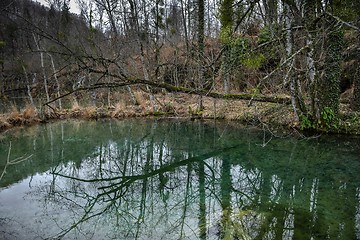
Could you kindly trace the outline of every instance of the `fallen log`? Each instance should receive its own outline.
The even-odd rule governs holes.
[[[227,94],[216,92],[211,91],[206,89],[193,89],[184,87],[176,86],[163,82],[157,82],[147,81],[143,79],[137,79],[127,78],[120,82],[101,83],[97,83],[87,86],[80,87],[53,99],[43,104],[48,106],[55,101],[64,97],[80,91],[85,91],[102,88],[117,88],[132,85],[146,85],[159,88],[162,88],[170,92],[176,92],[197,95],[205,96],[213,98],[223,99],[242,100],[254,101],[261,102],[265,102],[285,104],[290,104],[291,100],[289,96],[279,96],[269,95],[255,94],[245,93],[231,94]],[[115,74],[110,74],[110,76],[115,77],[119,79],[124,79],[123,76],[113,75]]]

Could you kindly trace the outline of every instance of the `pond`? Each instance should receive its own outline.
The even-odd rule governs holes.
[[[0,136],[0,239],[249,239],[360,239],[360,138],[340,136],[323,136],[316,138],[277,137],[260,129],[245,127],[230,122],[219,122],[143,119],[84,121],[63,121],[10,131]]]

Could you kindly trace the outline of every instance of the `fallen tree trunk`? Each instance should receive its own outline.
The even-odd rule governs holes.
[[[128,78],[121,82],[103,83],[97,83],[87,86],[78,88],[53,99],[43,104],[48,106],[59,99],[80,91],[84,91],[102,88],[117,88],[132,85],[145,85],[165,89],[170,92],[175,92],[205,96],[213,98],[224,99],[241,100],[245,100],[261,102],[279,103],[284,104],[290,104],[291,102],[290,97],[286,96],[275,96],[271,95],[251,94],[247,93],[231,94],[226,94],[217,92],[213,92],[205,89],[194,89],[177,86],[170,84],[164,82],[160,83],[149,81],[142,79],[132,79]],[[123,79],[123,77],[118,75],[110,74],[110,76],[120,79]],[[101,71],[96,73],[102,73]]]

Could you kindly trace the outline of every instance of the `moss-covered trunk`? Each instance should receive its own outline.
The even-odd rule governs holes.
[[[357,62],[357,73],[355,74],[354,83],[354,91],[353,95],[352,104],[351,106],[354,111],[360,111],[360,50],[358,50],[356,54]],[[358,37],[358,49],[360,49],[360,34]],[[360,27],[360,22],[359,25]]]
[[[224,89],[225,93],[229,93],[230,89],[230,69],[229,62],[231,61],[230,56],[230,44],[232,36],[233,18],[233,0],[224,0],[221,4],[220,8],[220,12],[221,34],[221,40],[223,52],[222,59],[222,65],[221,63],[222,72],[224,80]]]
[[[325,42],[326,51],[325,52],[324,71],[318,82],[317,94],[318,98],[318,110],[320,114],[316,117],[322,117],[323,113],[328,112],[332,112],[336,116],[339,111],[340,89],[340,64],[342,59],[341,55],[344,42],[343,38],[344,36],[343,31],[339,29],[335,29],[327,35]],[[325,120],[323,119],[317,119],[320,120]]]
[[[360,74],[360,58],[358,61],[358,66],[357,70],[358,74],[357,74],[355,79],[354,80],[354,91],[352,105],[352,109],[355,111],[360,111]]]

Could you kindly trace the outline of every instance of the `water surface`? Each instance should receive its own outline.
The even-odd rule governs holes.
[[[336,136],[324,136],[312,139],[278,138],[259,129],[237,126],[233,123],[189,122],[174,120],[140,120],[133,119],[118,121],[66,121],[10,131],[0,137],[0,239],[50,239],[54,238],[73,239],[360,239],[360,139]]]

